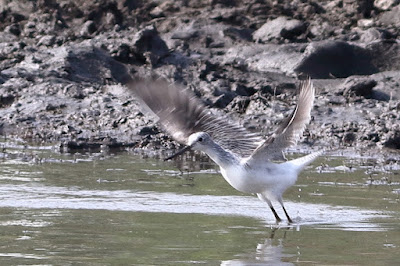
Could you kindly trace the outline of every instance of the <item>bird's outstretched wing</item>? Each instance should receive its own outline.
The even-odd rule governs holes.
[[[309,122],[311,118],[310,112],[313,106],[315,90],[310,79],[301,83],[297,104],[292,114],[283,121],[273,135],[257,148],[252,154],[249,160],[262,162],[262,161],[278,159],[285,159],[283,152],[284,149],[296,144],[298,140],[301,136],[306,126]]]
[[[256,134],[251,133],[241,126],[229,122],[225,119],[214,115],[188,90],[176,84],[170,83],[164,79],[160,78],[156,79],[138,79],[133,81],[129,87],[136,96],[141,100],[143,105],[158,119],[158,121],[164,128],[174,139],[183,144],[187,144],[188,137],[193,133],[198,132],[207,132],[212,138],[217,143],[222,147],[242,157],[248,157],[262,142],[261,137]]]

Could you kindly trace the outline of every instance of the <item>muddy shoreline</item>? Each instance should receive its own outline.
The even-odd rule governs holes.
[[[10,1],[0,1],[0,129],[1,135],[37,143],[58,143],[62,151],[83,151],[107,148],[113,150],[171,150],[178,146],[150,118],[143,115],[126,85],[132,76],[154,73],[187,86],[208,106],[219,115],[238,121],[250,130],[260,130],[267,136],[282,118],[290,113],[295,103],[296,88],[301,80],[308,76],[312,78],[317,89],[313,119],[296,151],[327,149],[331,154],[354,153],[376,156],[388,161],[398,161],[400,157],[400,5],[397,1],[287,1],[103,1]]]

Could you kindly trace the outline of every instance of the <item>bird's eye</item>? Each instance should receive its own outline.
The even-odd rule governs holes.
[[[203,140],[203,138],[201,137],[197,140],[200,142],[204,141]]]

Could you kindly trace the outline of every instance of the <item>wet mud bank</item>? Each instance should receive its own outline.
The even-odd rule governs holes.
[[[169,150],[177,146],[152,120],[140,111],[137,101],[129,92],[126,85],[133,76],[156,74],[187,86],[216,114],[238,121],[250,130],[260,130],[267,136],[282,118],[290,113],[295,103],[296,88],[301,80],[308,76],[312,78],[317,89],[313,118],[299,146],[301,151],[324,148],[334,154],[340,154],[342,150],[382,157],[387,161],[398,161],[400,156],[400,4],[396,1],[262,1],[64,1],[5,1],[0,1],[0,133],[8,138],[17,138],[38,143],[58,143],[62,151],[81,151],[103,149],[119,150],[130,149]]]

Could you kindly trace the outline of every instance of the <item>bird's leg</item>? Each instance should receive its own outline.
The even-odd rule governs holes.
[[[292,224],[293,222],[293,220],[289,217],[288,213],[285,208],[283,202],[282,197],[281,199],[280,197],[279,202],[281,205],[288,220],[289,224]]]
[[[264,195],[260,193],[257,193],[258,198],[263,201],[267,202],[267,203],[269,206],[276,219],[277,224],[278,223],[282,221],[281,219],[274,208],[270,200]]]
[[[278,215],[271,202],[271,201],[265,198],[267,203],[268,203],[269,206],[276,219],[277,224],[278,223],[282,221],[280,217]]]

